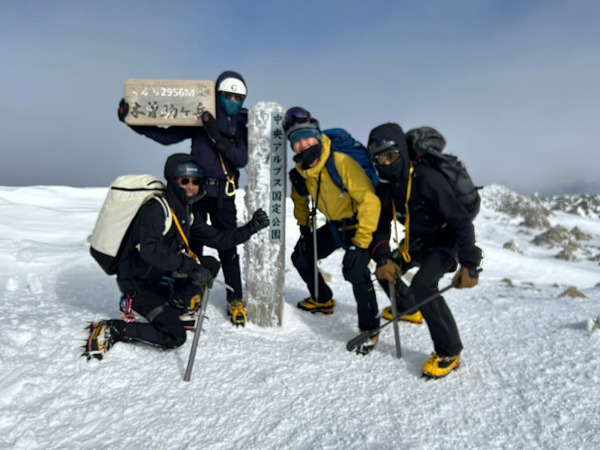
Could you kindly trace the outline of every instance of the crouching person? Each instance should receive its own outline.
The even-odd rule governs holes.
[[[293,159],[297,164],[290,174],[295,217],[300,228],[301,236],[291,256],[292,262],[306,284],[310,296],[297,304],[298,308],[314,313],[332,314],[336,306],[332,291],[316,267],[316,261],[327,257],[339,248],[344,248],[343,277],[352,284],[357,307],[359,331],[366,332],[379,328],[377,301],[368,266],[370,259],[368,251],[380,212],[380,202],[366,173],[352,157],[332,150],[329,138],[320,131],[319,123],[304,108],[294,107],[286,112],[284,127],[295,155]],[[328,222],[316,230],[316,255],[313,245],[311,212],[309,206],[309,195],[313,202],[313,211],[318,210],[326,216]],[[329,157],[333,161],[345,188],[343,192],[333,181],[326,167]],[[377,341],[377,335],[358,348],[358,353],[366,354],[373,350]]]
[[[167,159],[164,174],[167,184],[166,199],[172,215],[172,224],[165,233],[166,209],[160,201],[149,201],[142,206],[131,225],[123,246],[117,269],[117,283],[123,295],[121,303],[122,320],[102,320],[89,324],[90,333],[83,355],[92,358],[103,359],[105,354],[115,342],[141,342],[165,349],[171,349],[182,345],[186,339],[186,322],[179,319],[181,315],[203,300],[200,295],[206,287],[210,287],[220,268],[219,261],[209,256],[197,258],[192,250],[203,244],[217,249],[231,248],[248,240],[251,235],[268,226],[269,222],[267,214],[260,209],[256,211],[248,224],[234,230],[220,231],[204,222],[200,216],[193,214],[193,205],[203,197],[202,170],[190,154],[174,154]],[[146,319],[147,323],[134,322],[133,310]]]
[[[458,261],[461,266],[453,280],[459,282],[458,288],[470,288],[478,283],[477,268],[482,260],[482,252],[475,244],[474,228],[467,210],[454,195],[449,184],[441,173],[424,164],[415,164],[410,161],[406,138],[400,126],[392,122],[377,127],[370,132],[369,146],[380,177],[377,193],[381,201],[382,209],[377,230],[373,236],[372,257],[377,264],[376,275],[387,294],[390,282],[395,285],[398,311],[409,311],[419,302],[438,291],[438,283],[444,274],[456,270]],[[433,300],[421,306],[421,310],[400,318],[413,322],[421,322],[421,314],[428,326],[435,352],[424,364],[422,370],[424,375],[436,378],[443,377],[460,365],[460,355],[463,347],[453,315],[441,294]],[[405,237],[398,252],[391,253],[389,244],[391,223],[397,218],[404,225]],[[399,276],[414,267],[419,268],[409,287],[403,284]],[[445,143],[443,137],[437,133],[429,138]]]

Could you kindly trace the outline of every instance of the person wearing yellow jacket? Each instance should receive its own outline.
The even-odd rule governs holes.
[[[370,258],[369,248],[373,233],[377,228],[381,207],[373,186],[367,174],[351,156],[331,150],[331,140],[321,132],[318,121],[302,108],[294,107],[286,112],[284,127],[295,155],[294,160],[297,164],[290,172],[295,217],[300,227],[300,237],[291,258],[294,265],[305,282],[311,295],[297,304],[299,308],[310,312],[333,313],[336,305],[332,292],[318,271],[318,298],[315,294],[315,261],[328,256],[340,247],[345,248],[346,252],[343,261],[343,274],[345,279],[351,283],[357,304],[358,324],[361,332],[371,331],[379,326],[377,301],[368,266]],[[327,223],[316,230],[316,259],[314,252],[311,227],[317,209],[326,216]],[[334,184],[326,167],[328,158],[332,158],[343,183],[343,191]],[[358,353],[367,354],[373,349],[377,341],[376,336],[358,349]]]

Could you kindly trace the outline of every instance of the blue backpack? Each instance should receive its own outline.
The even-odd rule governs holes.
[[[331,148],[333,151],[343,153],[352,157],[363,168],[375,188],[378,183],[378,177],[376,169],[371,160],[369,150],[361,143],[353,138],[346,130],[339,128],[331,128],[321,132],[330,138],[331,142]],[[326,167],[333,182],[343,193],[347,191],[334,163],[333,152],[326,162]]]

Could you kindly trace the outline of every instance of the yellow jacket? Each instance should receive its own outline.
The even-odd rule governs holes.
[[[305,178],[307,190],[314,200],[317,196],[319,173],[321,180],[317,207],[326,217],[328,221],[338,221],[344,219],[356,218],[358,222],[355,235],[352,240],[355,246],[365,249],[369,247],[372,239],[372,233],[376,230],[380,214],[381,206],[372,184],[365,172],[353,158],[343,153],[334,152],[334,163],[342,179],[346,192],[342,194],[340,190],[333,182],[325,166],[330,154],[331,140],[326,136],[322,134],[322,153],[318,162],[315,166],[306,170],[302,170],[301,163],[296,164],[297,171]],[[294,215],[299,225],[307,225],[310,213],[308,196],[300,196],[292,185],[291,197],[294,203]]]

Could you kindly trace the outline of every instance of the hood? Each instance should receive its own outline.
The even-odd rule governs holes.
[[[238,116],[244,108],[240,108],[233,116],[227,116],[227,115],[218,99],[218,92],[215,91],[215,96],[216,118],[219,129],[229,135],[234,135],[238,121]],[[215,89],[218,89],[218,87],[225,78],[235,78],[243,82],[247,90],[249,90],[247,84],[241,74],[233,71],[225,71],[220,74],[215,83]],[[231,124],[236,125],[231,130]]]
[[[167,158],[164,169],[164,177],[167,182],[167,200],[171,206],[175,209],[177,214],[180,214],[179,210],[181,207],[185,207],[194,203],[201,199],[205,195],[205,191],[201,183],[198,195],[188,198],[184,189],[178,186],[175,180],[176,168],[181,165],[190,162],[198,164],[194,157],[189,154],[173,154]]]
[[[393,164],[393,177],[386,176],[378,167],[380,174],[384,179],[388,179],[406,186],[408,178],[410,161],[405,135],[401,127],[395,123],[387,123],[374,128],[369,135],[369,144],[377,140],[381,141],[385,140],[397,142],[400,158]],[[391,168],[392,166],[387,166]]]

